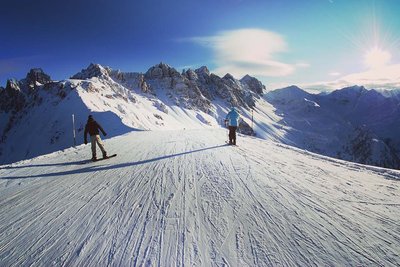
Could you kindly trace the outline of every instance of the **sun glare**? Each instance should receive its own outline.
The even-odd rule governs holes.
[[[377,47],[374,47],[374,48],[366,52],[365,56],[364,57],[364,61],[367,67],[371,69],[374,69],[379,68],[385,66],[389,63],[391,58],[391,54],[387,51],[381,49]]]

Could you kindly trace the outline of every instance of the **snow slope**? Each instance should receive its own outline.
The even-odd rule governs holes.
[[[355,86],[335,91],[329,94],[310,94],[294,86],[269,92],[265,95],[265,99],[276,109],[275,114],[281,117],[280,121],[275,120],[276,124],[281,126],[286,133],[283,138],[276,140],[294,146],[328,156],[360,163],[396,169],[400,169],[400,141],[399,137],[400,129],[400,102],[395,96],[387,97],[375,90],[368,90],[361,86]],[[256,102],[259,108],[268,105]]]
[[[205,130],[151,131],[133,132],[106,140],[106,148],[109,153],[118,152],[117,158],[94,163],[82,164],[90,155],[90,147],[83,145],[32,159],[0,167],[0,263],[5,266],[197,266],[400,266],[400,172],[335,160],[269,141],[240,136],[238,140],[239,147],[225,146],[226,131],[219,129]]]

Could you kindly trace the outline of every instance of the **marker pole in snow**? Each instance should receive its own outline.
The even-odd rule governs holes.
[[[75,148],[76,144],[76,138],[75,129],[75,125],[74,114],[72,114],[72,118],[73,130],[74,146]]]
[[[253,112],[254,110],[252,108],[252,124],[251,127],[253,131]]]
[[[252,119],[251,117],[252,122],[251,126],[252,132],[253,137],[255,135],[254,132],[254,126],[253,128],[254,124],[254,118],[253,113],[254,109],[252,109]]]

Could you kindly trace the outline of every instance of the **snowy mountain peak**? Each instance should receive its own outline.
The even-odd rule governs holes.
[[[343,91],[344,91],[350,90],[358,92],[364,92],[368,90],[363,86],[355,85],[347,87],[340,89]]]
[[[247,85],[251,91],[252,91],[258,94],[262,94],[265,89],[266,89],[264,85],[257,79],[256,78],[249,75],[246,75],[239,81],[243,84]]]
[[[211,76],[210,75],[210,73],[209,69],[205,66],[203,66],[199,68],[194,71],[199,75]]]
[[[304,90],[295,85],[293,85],[286,87],[279,90],[292,91],[305,92]]]
[[[35,85],[36,83],[45,84],[51,81],[51,77],[47,74],[40,68],[34,68],[30,70],[26,77],[27,82],[30,84],[31,84]]]
[[[246,75],[242,77],[243,78],[239,80],[242,82],[247,82],[255,78],[247,74]]]
[[[233,77],[234,76],[229,73],[228,73],[222,78],[225,79],[234,81],[236,79]]]
[[[159,62],[161,63],[155,65],[154,67],[164,68],[162,69],[166,68],[164,69],[169,69],[173,68],[169,65],[163,62]]]
[[[150,68],[149,69],[145,74],[145,77],[148,79],[161,79],[167,77],[176,77],[180,76],[180,73],[174,68],[162,62]]]
[[[95,77],[101,78],[102,77],[108,77],[111,71],[111,69],[107,67],[104,67],[99,64],[97,64],[91,63],[86,69],[82,69],[81,72],[78,73],[72,76],[71,79],[79,79],[84,80],[89,79]]]
[[[8,79],[7,82],[6,87],[5,89],[7,93],[11,95],[15,93],[16,91],[20,91],[20,88],[17,81],[13,79]]]
[[[360,86],[356,85],[354,86],[346,87],[339,90],[336,90],[331,93],[332,95],[336,95],[344,97],[357,97],[364,93],[368,92],[368,91],[364,86]]]
[[[198,79],[198,75],[197,74],[194,70],[190,69],[189,69],[182,74],[185,75],[188,79],[194,81],[192,80],[196,80]]]
[[[278,102],[282,104],[284,103],[288,103],[290,101],[299,100],[300,98],[301,102],[304,98],[312,98],[310,94],[300,88],[296,86],[293,85],[291,86],[280,89],[275,90],[268,93],[267,98],[270,101],[275,102],[273,103]]]
[[[284,88],[275,90],[271,92],[273,94],[282,96],[295,97],[304,97],[310,95],[310,94],[297,86],[293,85]]]
[[[0,90],[0,114],[2,110],[7,111],[18,111],[22,110],[22,109],[25,104],[25,97],[21,90],[19,85],[18,82],[12,79],[8,79],[7,82],[6,88],[4,90]],[[7,131],[7,125],[4,130],[2,131]]]

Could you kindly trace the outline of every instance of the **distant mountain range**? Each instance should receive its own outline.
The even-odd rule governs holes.
[[[213,127],[220,127],[225,116],[231,106],[239,107],[243,118],[240,128],[241,133],[253,135],[266,139],[291,145],[317,153],[346,160],[390,168],[399,168],[400,164],[400,94],[396,91],[382,91],[370,90],[357,86],[341,89],[328,94],[310,94],[295,86],[271,91],[267,91],[264,85],[257,79],[248,75],[239,80],[228,74],[222,78],[209,72],[207,67],[180,72],[163,62],[150,68],[146,73],[124,72],[94,64],[65,80],[54,81],[40,69],[33,69],[20,81],[8,80],[6,87],[0,89],[0,163],[5,164],[63,149],[73,145],[72,114],[75,120],[76,144],[83,144],[83,129],[88,115],[92,114],[106,130],[110,137],[123,134],[133,130],[162,130]]]
[[[310,94],[294,86],[270,92],[266,95],[266,100],[276,108],[275,112],[283,118],[279,123],[287,129],[286,143],[321,154],[360,163],[392,168],[399,168],[400,128],[400,99],[398,94],[394,92],[390,94],[373,90],[368,90],[361,86],[354,86],[334,91],[328,94]]]

